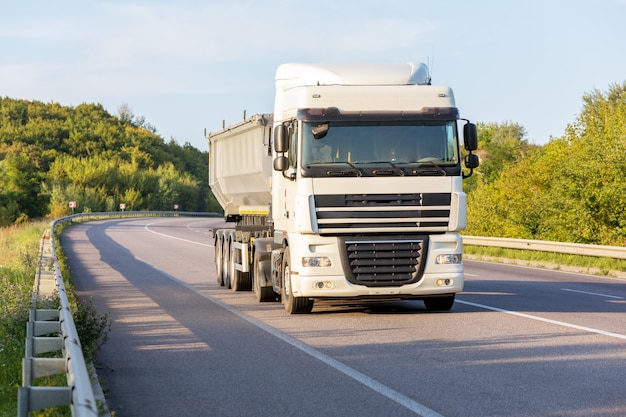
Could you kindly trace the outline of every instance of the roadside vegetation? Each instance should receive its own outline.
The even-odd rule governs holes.
[[[29,303],[33,287],[39,242],[46,226],[43,221],[26,226],[16,226],[0,228],[0,399],[0,416],[5,417],[17,415],[17,390],[21,383],[22,360],[24,353],[26,330],[30,305]]]
[[[72,213],[68,202],[76,202],[75,213],[118,211],[123,203],[126,211],[161,210],[173,210],[176,204],[181,211],[221,211],[208,186],[208,153],[199,151],[188,143],[181,146],[173,138],[167,142],[141,117],[135,117],[127,105],[120,106],[118,115],[111,115],[99,104],[82,104],[77,107],[0,97],[0,227],[47,216],[55,218]]]
[[[13,417],[17,415],[18,389],[22,383],[22,359],[25,353],[26,324],[28,319],[40,242],[44,232],[50,226],[46,220],[0,228],[0,413],[0,417]],[[60,247],[57,242],[56,248],[72,310],[86,361],[93,361],[100,345],[106,341],[110,323],[108,314],[99,315],[91,300],[78,300],[74,294],[70,275]],[[65,373],[34,381],[35,385],[48,386],[67,386]],[[70,412],[68,406],[62,406],[30,413],[34,416],[67,416]],[[40,301],[37,308],[58,308],[58,298],[54,296]],[[50,357],[60,357],[60,352],[56,352]]]
[[[626,246],[626,82],[622,85],[612,85],[607,92],[594,91],[584,96],[582,110],[576,121],[570,124],[562,137],[552,139],[544,146],[529,145],[523,128],[515,124],[479,124],[479,144],[481,165],[467,183],[468,203],[468,223],[465,235],[528,239],[615,246]]]

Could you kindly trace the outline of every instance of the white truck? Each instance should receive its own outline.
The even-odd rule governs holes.
[[[462,291],[464,282],[461,232],[466,226],[466,198],[461,182],[478,166],[476,126],[459,116],[451,88],[431,85],[427,67],[423,64],[284,64],[277,68],[274,113],[253,115],[237,124],[209,133],[209,181],[213,192],[224,209],[225,220],[235,225],[214,230],[215,256],[218,283],[236,290],[253,289],[258,301],[281,300],[288,313],[310,313],[316,300],[335,299],[356,301],[422,299],[429,310],[448,310],[452,308],[456,293]],[[461,133],[467,154],[463,157],[459,146]],[[463,172],[461,160],[469,172]]]

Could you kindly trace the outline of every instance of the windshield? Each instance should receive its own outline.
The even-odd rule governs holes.
[[[421,121],[350,122],[342,121],[321,123],[317,122],[304,122],[303,128],[302,167],[307,168],[342,166],[362,166],[363,164],[397,166],[403,168],[424,166],[452,167],[458,165],[458,146],[455,121]]]

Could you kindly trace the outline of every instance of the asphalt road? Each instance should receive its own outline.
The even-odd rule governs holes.
[[[626,281],[622,280],[466,260],[466,287],[450,313],[429,313],[419,301],[350,305],[316,304],[311,315],[288,316],[279,303],[256,303],[251,292],[232,292],[216,285],[210,229],[219,219],[178,218],[151,218],[83,223],[68,228],[61,237],[79,296],[93,298],[100,313],[108,312],[113,322],[109,340],[98,354],[98,371],[110,409],[118,416],[417,416],[431,417],[506,416],[626,416]]]

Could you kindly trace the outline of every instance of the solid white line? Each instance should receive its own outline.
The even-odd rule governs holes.
[[[151,226],[156,223],[149,223],[144,226],[144,229],[149,232],[158,235],[169,238],[186,242],[203,246],[211,247],[215,246],[211,244],[207,244],[177,237],[158,232],[151,230],[150,227]]]
[[[556,325],[598,334],[619,339],[626,340],[626,335],[616,333],[608,332],[601,330],[573,324],[526,314],[507,310],[481,304],[460,300],[457,299],[455,302],[467,305],[492,311],[499,312],[516,316],[534,320]]]
[[[578,293],[603,297],[623,300],[625,298],[623,297],[610,295],[598,293],[583,291],[563,288],[562,290],[565,291]]]
[[[348,366],[336,360],[308,345],[252,317],[221,301],[162,271],[165,276],[213,302],[232,313],[261,329],[316,359],[320,361],[378,393],[403,406],[421,417],[444,417],[444,416],[383,384]]]

